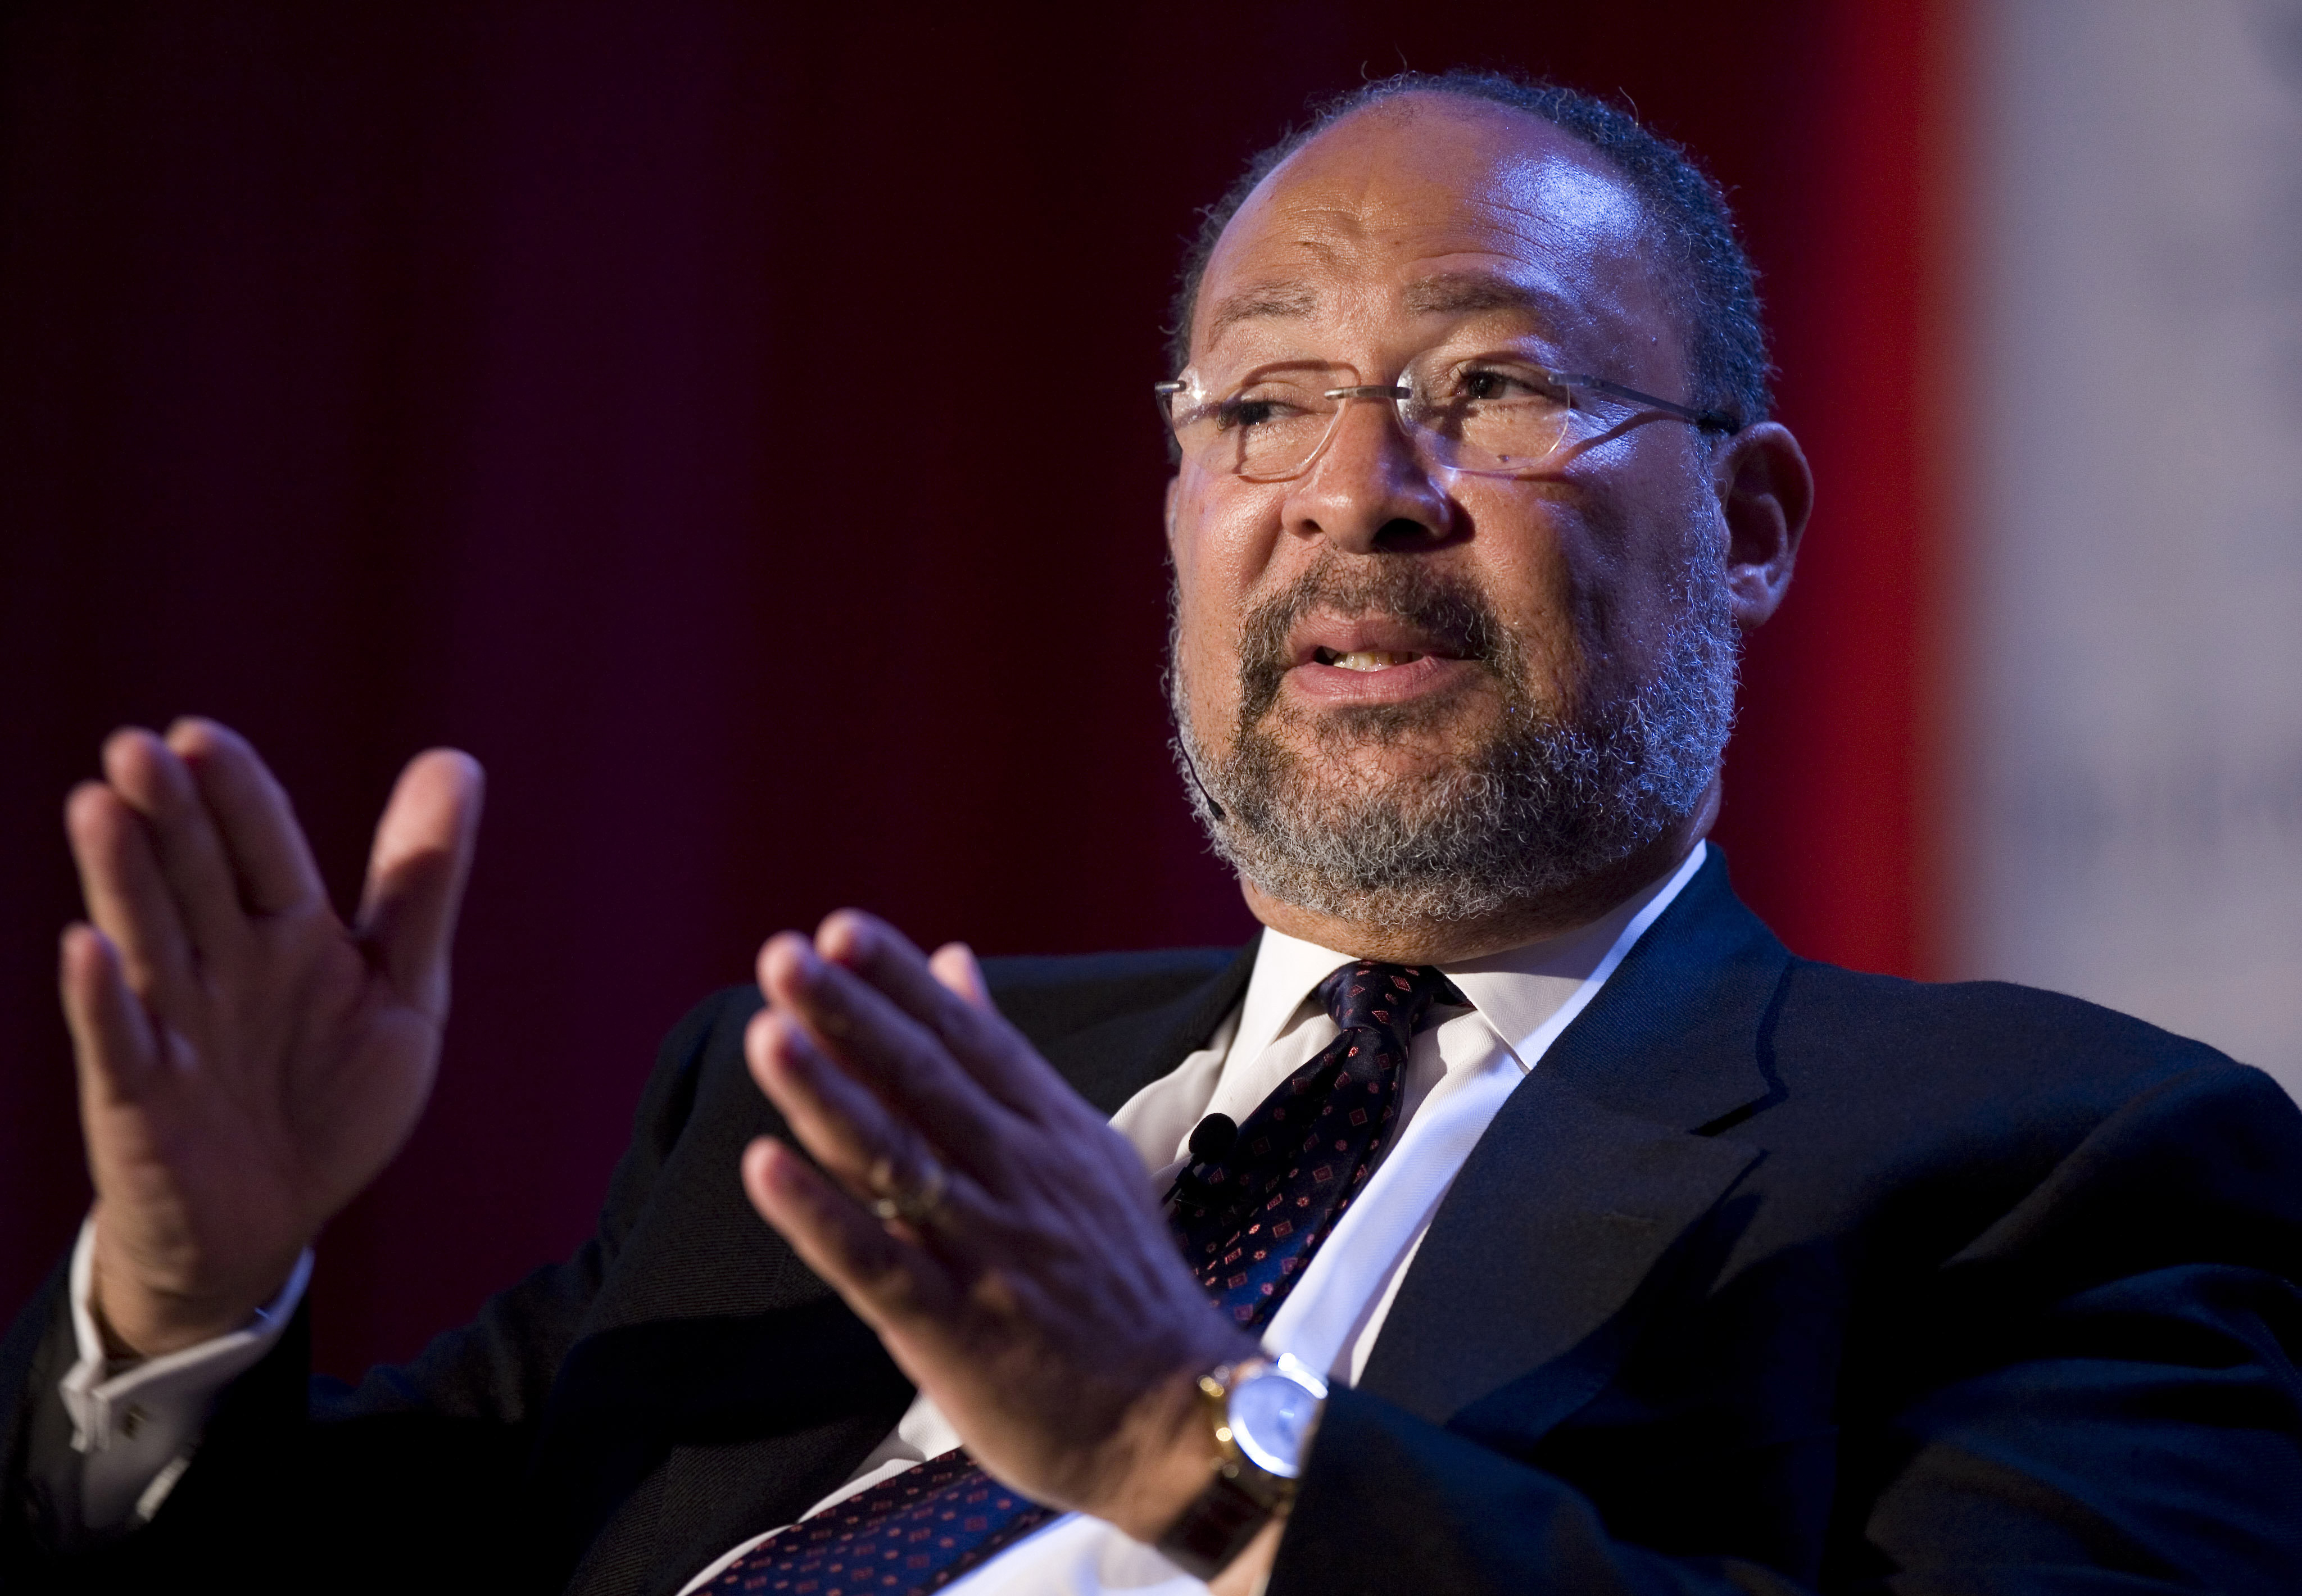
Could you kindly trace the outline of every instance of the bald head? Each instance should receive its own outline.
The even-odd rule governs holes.
[[[1212,329],[1201,314],[1202,283],[1240,210],[1269,200],[1268,182],[1281,165],[1300,170],[1306,156],[1329,191],[1340,198],[1353,175],[1346,163],[1372,157],[1395,189],[1410,181],[1449,182],[1474,171],[1481,144],[1493,159],[1481,187],[1527,221],[1613,251],[1612,265],[1663,284],[1662,299],[1681,337],[1693,402],[1750,423],[1770,411],[1768,358],[1752,277],[1719,191],[1681,150],[1648,131],[1625,113],[1566,88],[1488,73],[1454,72],[1441,75],[1409,73],[1365,86],[1324,107],[1306,128],[1258,154],[1224,198],[1208,211],[1183,271],[1172,323],[1171,371],[1189,364],[1196,341]],[[1331,139],[1350,122],[1351,138]]]
[[[1284,358],[1311,327],[1361,327],[1399,308],[1434,331],[1472,318],[1525,328],[1575,368],[1638,373],[1670,393],[1688,386],[1689,327],[1678,304],[1676,274],[1659,268],[1661,235],[1643,200],[1600,155],[1550,123],[1500,105],[1427,92],[1386,99],[1338,118],[1267,172],[1236,210],[1207,260],[1189,333],[1190,363],[1237,370],[1243,357]]]

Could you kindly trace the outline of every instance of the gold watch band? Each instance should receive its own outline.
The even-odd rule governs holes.
[[[1272,1518],[1283,1513],[1293,1500],[1296,1482],[1264,1471],[1241,1450],[1230,1425],[1229,1396],[1235,1385],[1275,1366],[1271,1360],[1259,1357],[1221,1365],[1198,1378],[1198,1390],[1218,1449],[1207,1484],[1155,1544],[1162,1554],[1195,1577],[1211,1581],[1238,1556]]]

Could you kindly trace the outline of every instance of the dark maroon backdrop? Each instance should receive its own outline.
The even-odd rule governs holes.
[[[1780,327],[1785,415],[1809,435],[1826,487],[1794,613],[1758,650],[1725,833],[1747,892],[1802,950],[1904,969],[1921,958],[1912,848],[1910,553],[1920,542],[1909,441],[1927,4],[1483,7],[1254,4],[1194,20],[1132,0],[987,23],[970,7],[298,3],[16,6],[0,29],[0,1303],[16,1303],[64,1247],[86,1200],[53,979],[53,937],[75,904],[56,807],[109,727],[197,710],[243,727],[290,784],[339,894],[351,894],[374,812],[403,758],[441,741],[474,750],[492,782],[441,1088],[402,1159],[328,1232],[315,1291],[321,1361],[338,1371],[409,1351],[496,1285],[582,1235],[660,1033],[704,989],[742,979],[759,938],[850,901],[994,952],[1233,941],[1249,923],[1192,830],[1164,754],[1161,443],[1147,399],[1178,244],[1243,157],[1320,95],[1407,63],[1518,65],[1612,93],[1701,150],[1736,193]]]

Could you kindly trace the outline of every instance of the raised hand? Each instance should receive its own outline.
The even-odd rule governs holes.
[[[245,740],[214,722],[181,720],[162,738],[142,729],[117,732],[103,748],[104,779],[78,786],[66,802],[66,824],[90,920],[63,933],[59,985],[76,1052],[83,1127],[95,1189],[96,1306],[117,1351],[155,1357],[239,1328],[277,1291],[319,1228],[371,1180],[405,1140],[430,1093],[449,1000],[449,947],[477,830],[483,777],[469,756],[438,749],[419,756],[401,773],[375,836],[362,904],[349,928],[333,912],[285,794]]]
[[[1105,1517],[1141,1540],[1155,1539],[1206,1483],[1215,1448],[1192,1387],[1196,1374],[1256,1346],[1206,1302],[1155,1206],[1139,1155],[989,1005],[970,953],[954,944],[928,960],[884,923],[845,911],[828,920],[814,942],[786,933],[762,949],[759,976],[769,1003],[745,1037],[751,1070],[822,1172],[782,1143],[762,1138],[744,1155],[744,1182],[755,1206],[878,1332],[900,1367],[942,1407],[979,1463],[1036,1499]]]

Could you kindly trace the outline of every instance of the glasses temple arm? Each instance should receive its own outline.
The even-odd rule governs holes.
[[[1665,412],[1695,424],[1701,430],[1730,433],[1740,431],[1743,424],[1721,411],[1701,411],[1592,375],[1553,372],[1551,378],[1563,385],[1582,387]]]

